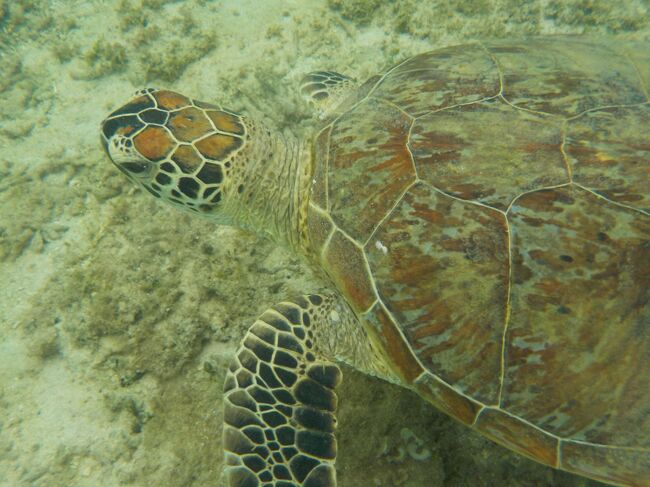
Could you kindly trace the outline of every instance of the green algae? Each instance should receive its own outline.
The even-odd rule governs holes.
[[[359,25],[364,25],[371,21],[377,13],[383,2],[380,0],[328,0],[328,5],[334,10],[340,13],[344,18],[353,22]]]
[[[581,27],[586,32],[605,29],[612,33],[634,32],[650,25],[650,20],[644,8],[639,4],[634,8],[628,8],[622,3],[603,0],[551,0],[547,5],[546,17],[560,25]]]
[[[95,41],[93,44],[83,55],[86,66],[84,74],[84,79],[96,79],[111,74],[122,72],[127,69],[128,58],[126,49],[124,45],[118,42],[108,42],[102,38]]]
[[[141,54],[140,59],[143,66],[145,66],[143,78],[148,82],[152,80],[161,80],[167,82],[172,82],[177,80],[183,73],[188,66],[204,57],[213,47],[217,41],[217,35],[213,33],[207,33],[206,35],[197,37],[194,41],[185,41],[175,40],[169,45],[169,49],[161,50],[153,50],[149,52]]]

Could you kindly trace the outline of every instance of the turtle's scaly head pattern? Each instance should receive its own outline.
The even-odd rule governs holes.
[[[241,116],[217,106],[197,101],[177,93],[165,90],[146,89],[138,91],[133,99],[109,115],[101,124],[101,142],[108,156],[119,169],[155,196],[182,208],[201,213],[209,213],[215,210],[227,189],[225,182],[247,137],[247,128]]]

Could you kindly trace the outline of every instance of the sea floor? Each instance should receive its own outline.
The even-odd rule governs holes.
[[[167,87],[265,119],[272,126],[306,138],[318,121],[296,91],[301,75],[315,69],[335,69],[362,80],[411,54],[471,39],[561,33],[582,33],[650,39],[650,15],[648,2],[471,0],[457,2],[308,0],[174,1],[0,1],[0,486],[221,486],[221,390],[226,368],[244,331],[263,310],[286,297],[313,290],[320,284],[297,257],[241,231],[218,227],[162,205],[127,181],[107,160],[99,144],[98,125],[102,118],[142,86]],[[500,447],[457,424],[408,391],[347,369],[339,396],[339,486],[582,486],[598,484],[535,464]]]

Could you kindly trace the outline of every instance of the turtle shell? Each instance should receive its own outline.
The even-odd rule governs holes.
[[[367,81],[314,139],[315,168],[307,223],[312,252],[363,322],[367,332],[402,382],[439,408],[505,446],[545,464],[604,481],[634,485],[650,484],[650,45],[569,38],[543,38],[517,42],[499,41],[452,47],[415,56]]]

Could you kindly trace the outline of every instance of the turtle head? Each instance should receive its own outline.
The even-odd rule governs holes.
[[[219,106],[201,102],[168,90],[145,89],[138,91],[131,100],[108,116],[101,124],[101,141],[105,151],[117,168],[156,197],[175,206],[203,215],[218,223],[240,227],[296,247],[302,235],[303,216],[306,212],[307,197],[311,180],[311,151],[306,149],[289,133],[277,133],[262,122],[236,114]]]
[[[108,156],[120,170],[155,196],[176,206],[196,212],[217,216],[226,192],[237,191],[237,168],[236,160],[247,136],[247,129],[242,117],[219,107],[194,100],[172,91],[146,89],[137,92],[134,98],[108,116],[101,124],[101,142]]]

